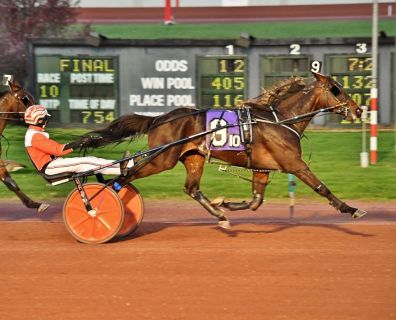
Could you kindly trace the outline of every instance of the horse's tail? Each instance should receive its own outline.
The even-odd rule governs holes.
[[[90,145],[92,147],[96,147],[103,146],[110,143],[121,141],[122,139],[129,138],[132,140],[140,135],[147,133],[152,123],[157,117],[152,117],[135,114],[128,114],[120,117],[111,122],[108,126],[102,129],[95,130],[89,133],[88,136],[100,137],[100,139],[93,139]]]

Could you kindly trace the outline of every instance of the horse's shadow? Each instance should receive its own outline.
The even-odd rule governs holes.
[[[150,222],[144,223],[136,230],[136,232],[122,239],[117,239],[117,241],[125,241],[145,237],[145,236],[157,233],[169,228],[186,227],[195,227],[210,228],[211,230],[215,230],[229,237],[234,238],[244,234],[260,234],[267,235],[302,227],[317,228],[325,228],[347,234],[352,236],[369,237],[373,237],[377,235],[353,230],[344,225],[335,223],[310,223],[302,221],[291,220],[288,222],[257,223],[255,224],[264,227],[259,230],[250,230],[242,226],[246,226],[246,222],[234,223],[231,229],[225,229],[221,228],[216,225],[211,226],[206,223],[173,223]]]
[[[345,233],[353,236],[370,237],[376,236],[375,234],[365,233],[352,230],[344,226],[337,224],[331,224],[317,223],[319,224],[311,223],[304,223],[290,222],[292,223],[274,224],[273,228],[266,230],[249,230],[239,229],[233,228],[229,230],[218,228],[221,232],[231,237],[237,237],[241,234],[269,234],[276,233],[295,228],[306,227],[321,228],[325,228]]]

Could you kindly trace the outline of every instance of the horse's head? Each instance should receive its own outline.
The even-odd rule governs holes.
[[[22,88],[16,80],[12,82],[8,81],[9,88],[11,92],[7,93],[8,97],[4,97],[7,99],[3,99],[3,103],[1,105],[1,111],[10,113],[8,118],[23,118],[23,113],[25,112],[26,108],[30,106],[35,104],[36,102],[33,96],[27,91],[23,87]]]
[[[347,93],[340,83],[330,77],[318,73],[312,72],[317,81],[319,89],[322,90],[320,100],[321,107],[326,108],[333,108],[332,112],[342,115],[346,120],[353,121],[361,117],[362,113],[362,109],[352,99]]]

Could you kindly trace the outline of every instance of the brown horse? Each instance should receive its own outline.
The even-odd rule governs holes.
[[[23,114],[27,107],[35,104],[35,100],[31,94],[25,90],[15,81],[11,82],[9,81],[8,83],[10,90],[0,96],[0,136],[1,138],[8,121],[13,121],[23,120]],[[15,181],[11,177],[7,169],[18,165],[17,163],[10,161],[4,161],[0,159],[0,180],[6,185],[8,189],[14,192],[21,200],[26,207],[31,208],[36,208],[38,212],[42,212],[48,208],[49,204],[35,202],[22,192]],[[0,142],[0,158],[2,154],[2,148]]]
[[[245,105],[250,106],[253,125],[254,142],[250,147],[250,157],[247,152],[223,151],[212,151],[210,156],[236,166],[253,168],[253,174],[253,199],[249,202],[234,203],[221,201],[210,202],[200,190],[200,180],[208,151],[205,142],[205,138],[198,138],[168,149],[157,156],[140,168],[131,171],[119,182],[123,183],[171,169],[180,161],[184,164],[187,174],[184,187],[184,191],[199,203],[213,215],[219,219],[219,226],[226,228],[230,226],[222,208],[233,210],[247,209],[256,210],[263,202],[265,189],[269,179],[269,173],[259,169],[279,170],[283,172],[292,173],[322,196],[326,197],[332,206],[343,213],[348,213],[355,218],[363,216],[366,212],[349,206],[333,195],[330,191],[312,172],[301,156],[302,154],[300,140],[305,129],[315,114],[325,111],[340,114],[351,121],[361,117],[361,108],[350,98],[341,85],[330,77],[314,73],[315,81],[307,85],[302,78],[292,78],[267,91],[257,98],[245,102]],[[148,143],[151,148],[187,137],[205,130],[205,110],[199,110],[180,108],[158,117],[150,117],[132,114],[123,116],[112,122],[108,127],[92,132],[101,136],[101,141],[92,146],[102,145],[128,137],[133,137],[139,134],[148,133]]]

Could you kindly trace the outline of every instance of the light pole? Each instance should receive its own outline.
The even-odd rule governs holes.
[[[393,56],[394,60],[393,79],[393,90],[394,90],[393,94],[394,100],[393,98],[393,103],[394,121],[394,141],[395,147],[394,145],[395,157],[395,161],[396,159],[396,69],[395,71],[396,65],[396,27],[395,29],[395,37],[394,42],[395,46]]]
[[[372,60],[373,64],[372,71],[372,85],[370,93],[370,144],[370,164],[377,164],[377,138],[378,134],[377,130],[378,114],[378,109],[377,102],[378,98],[377,79],[378,53],[378,0],[373,0],[373,5],[372,28]]]

